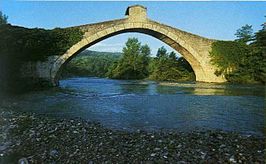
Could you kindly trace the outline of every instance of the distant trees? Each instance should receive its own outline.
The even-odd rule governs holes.
[[[8,16],[2,13],[2,11],[0,11],[0,25],[5,24],[9,23],[7,22]]]
[[[141,45],[137,38],[129,38],[124,48],[123,49],[122,57],[121,58],[118,62],[113,65],[108,74],[108,77],[118,79],[142,79],[147,77],[148,75],[148,67],[150,52],[151,52],[149,47],[147,46],[149,45]]]
[[[64,77],[75,76],[89,76],[106,77],[109,70],[112,65],[119,60],[121,54],[120,53],[102,52],[93,51],[85,50],[75,58],[70,61],[63,70],[63,73],[62,73]]]
[[[174,52],[168,53],[164,47],[159,48],[155,58],[150,58],[151,51],[148,45],[143,45],[135,38],[129,38],[126,45],[123,49],[123,53],[121,59],[111,67],[108,75],[110,78],[123,79],[141,79],[148,78],[152,80],[163,81],[180,81],[184,80],[187,81],[194,80],[195,76],[192,69],[188,63],[182,57],[177,60],[177,56]]]
[[[194,81],[195,77],[194,73],[192,69],[186,60],[182,57],[177,59],[176,53],[172,52],[168,53],[166,49],[162,47],[158,49],[155,59],[154,57],[150,63],[150,74],[149,78],[153,80],[164,81]]]
[[[113,53],[98,52],[86,51],[81,53],[78,57],[73,59],[65,68],[64,75],[89,76],[107,77],[117,79],[149,79],[159,81],[191,81],[195,80],[195,76],[193,71],[191,67],[187,61],[183,58],[178,58],[174,52],[168,53],[164,47],[159,48],[156,57],[151,57],[151,51],[148,45],[143,45],[139,42],[137,38],[129,38],[125,45],[121,54]]]
[[[236,41],[238,42],[247,43],[253,40],[254,39],[254,35],[252,27],[252,25],[250,25],[246,24],[246,25],[241,27],[241,28],[237,30],[235,34],[237,38]]]

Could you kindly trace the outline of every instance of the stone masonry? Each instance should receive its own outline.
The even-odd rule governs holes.
[[[78,26],[84,33],[83,39],[79,42],[74,45],[68,50],[60,56],[56,56],[52,57],[46,63],[38,62],[35,67],[35,76],[50,81],[53,85],[57,85],[60,72],[64,65],[76,55],[87,48],[105,39],[122,33],[131,32],[137,32],[149,35],[154,37],[164,42],[177,51],[189,62],[195,73],[196,77],[196,81],[207,82],[225,82],[224,77],[215,75],[215,71],[217,68],[211,64],[210,59],[209,53],[211,50],[211,44],[216,41],[211,39],[206,38],[180,30],[167,25],[162,24],[152,20],[147,17],[147,10],[145,7],[138,5],[128,7],[125,14],[126,18],[109,21],[92,24]]]

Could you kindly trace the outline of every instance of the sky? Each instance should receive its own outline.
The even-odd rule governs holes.
[[[28,1],[0,0],[0,10],[8,16],[8,22],[12,24],[32,28],[36,27],[50,29],[57,27],[67,27],[93,23],[115,19],[123,18],[127,7],[131,5],[139,4],[147,7],[147,12],[149,18],[176,28],[202,36],[209,38],[224,40],[235,40],[235,31],[245,24],[252,25],[254,31],[258,31],[265,20],[266,12],[266,2],[241,2],[237,1],[233,2],[213,2],[209,1],[201,2],[176,1],[166,2],[128,1],[124,2],[118,1],[48,1]],[[150,36],[137,33],[125,33],[107,39],[89,48],[90,50],[102,51],[121,52],[122,48],[128,37],[137,37],[143,44],[147,44],[151,47],[153,55],[156,53],[158,48],[162,46],[166,47],[168,51],[172,51],[172,49],[162,42]]]

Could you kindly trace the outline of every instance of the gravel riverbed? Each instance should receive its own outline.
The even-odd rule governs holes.
[[[80,119],[71,119],[53,118],[26,113],[20,113],[9,111],[0,111],[0,163],[18,163],[22,164],[33,163],[130,163],[178,163],[182,164],[189,163],[265,163],[265,136],[243,135],[236,133],[216,130],[212,131],[208,130],[204,131],[180,132],[174,131],[136,131],[132,132],[120,130],[109,129],[97,123],[90,122]]]

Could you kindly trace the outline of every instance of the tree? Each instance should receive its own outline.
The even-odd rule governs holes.
[[[261,29],[265,31],[266,29],[266,23],[265,21],[262,25],[263,28]],[[264,16],[265,17],[266,19],[266,16]]]
[[[167,55],[167,51],[162,45],[162,47],[158,49],[156,56],[158,58],[162,57],[166,57]]]
[[[259,47],[264,53],[266,56],[266,23],[265,23],[261,26],[263,26],[262,29],[255,34],[255,38],[254,45],[256,45],[256,47]]]
[[[2,11],[0,11],[0,25],[4,24],[8,24],[7,23],[8,16],[2,13]]]
[[[177,59],[177,64],[180,69],[181,70],[185,70],[191,73],[193,73],[193,70],[191,66],[185,58],[181,57]]]
[[[252,45],[251,43],[252,49],[252,55],[250,55],[249,60],[251,64],[252,67],[251,68],[252,72],[251,72],[255,80],[265,84],[266,82],[266,27],[265,29],[266,24],[265,23],[261,26],[263,26],[262,30],[258,31],[255,35],[255,40]]]
[[[140,49],[141,53],[139,59],[142,61],[138,61],[143,64],[141,64],[144,76],[147,77],[149,73],[149,67],[148,69],[149,65],[151,52],[151,50],[147,44],[146,44],[142,46],[141,47]]]
[[[115,62],[117,62],[120,56],[120,53],[102,52],[92,51],[86,50],[82,52],[78,55],[78,56],[74,58],[68,63],[65,66],[63,70],[62,75],[66,77],[71,76],[89,76],[106,77],[108,71]]]
[[[142,79],[147,77],[149,72],[148,71],[148,67],[150,52],[151,52],[149,47],[147,46],[149,45],[141,45],[141,41],[140,43],[137,38],[129,38],[126,43],[124,49],[123,47],[123,51],[121,59],[111,67],[111,70],[109,70],[108,75],[110,78],[123,79]]]
[[[210,53],[211,58],[212,56],[211,62],[216,65],[218,66],[219,70],[216,71],[217,76],[222,74],[227,75],[236,70],[239,69],[240,65],[244,63],[245,59],[245,55],[246,57],[250,52],[249,46],[242,42],[230,41],[217,41],[212,44],[212,50]]]
[[[239,29],[237,31],[235,34],[238,39],[236,39],[236,41],[244,43],[246,43],[246,44],[254,39],[253,28],[252,30],[252,25],[245,24],[247,25],[243,26]]]
[[[176,60],[177,56],[176,58],[176,54],[173,50],[169,55],[169,58],[173,60]]]
[[[256,33],[253,38],[253,42],[249,44],[246,44],[249,39],[250,42],[251,34],[251,26],[246,25],[236,32],[242,37],[235,41],[217,41],[212,44],[212,50],[210,54],[212,58],[212,63],[218,66],[218,70],[216,70],[216,74],[219,75],[223,74],[229,82],[240,83],[265,83],[266,81],[266,37],[265,24],[263,29]]]
[[[163,47],[162,47],[158,49],[156,57],[150,63],[150,76],[149,78],[153,80],[164,81],[193,81],[195,78],[193,71],[188,70],[182,65],[183,63],[178,60],[176,56],[175,52],[167,53],[167,50]]]

